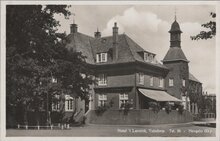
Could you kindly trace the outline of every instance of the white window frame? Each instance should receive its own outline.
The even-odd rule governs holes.
[[[138,79],[139,83],[139,84],[144,85],[144,73],[140,72],[139,75],[139,79],[138,77],[139,81]]]
[[[53,83],[57,83],[57,78],[53,77],[52,76],[51,82]]]
[[[101,53],[101,62],[107,62],[107,53]]]
[[[107,62],[107,53],[97,53],[96,56],[96,62],[98,63],[103,62]]]
[[[98,97],[98,106],[105,106],[107,102],[107,95],[103,94],[99,94]]]
[[[151,62],[152,63],[154,59],[154,58],[153,54],[149,54],[149,62]]]
[[[102,54],[98,53],[96,55],[96,61],[97,63],[101,62],[101,55]]]
[[[153,86],[154,82],[154,77],[152,76],[150,76],[150,86]]]
[[[155,61],[154,56],[155,55],[150,53],[144,52],[144,61],[147,62],[154,63]]]
[[[59,111],[60,109],[60,105],[59,101],[55,101],[57,102],[52,102],[52,111]]]
[[[169,86],[174,86],[174,79],[173,78],[169,78]]]
[[[107,75],[105,74],[99,74],[98,79],[98,85],[103,86],[103,85],[107,85]]]
[[[144,60],[145,62],[149,62],[149,58],[148,53],[144,52]]]
[[[119,94],[119,110],[121,107],[122,103],[126,104],[124,103],[128,102],[128,98],[129,100],[128,95],[129,94],[124,93],[123,94]]]
[[[69,95],[65,95],[65,111],[73,111],[73,98]]]
[[[159,87],[164,87],[164,79],[163,78],[159,78]]]
[[[182,86],[185,87],[186,85],[186,80],[184,79],[182,79]]]

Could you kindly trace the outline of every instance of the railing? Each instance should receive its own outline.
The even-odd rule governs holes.
[[[203,116],[203,118],[216,118],[216,117],[215,113],[204,113]]]

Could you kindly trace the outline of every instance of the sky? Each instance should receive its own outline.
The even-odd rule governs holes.
[[[216,68],[215,45],[215,39],[192,41],[189,36],[198,34],[202,30],[207,30],[200,25],[213,19],[210,16],[210,12],[215,12],[215,6],[211,5],[170,5],[172,6],[164,5],[73,5],[68,9],[76,16],[70,16],[70,18],[66,19],[62,16],[56,14],[55,18],[60,21],[60,27],[58,28],[58,32],[63,32],[70,33],[70,25],[74,21],[78,26],[78,31],[87,35],[94,36],[94,33],[98,28],[102,35],[103,36],[107,36],[112,35],[112,29],[114,22],[117,22],[119,29],[119,34],[126,34],[143,48],[148,51],[155,53],[158,61],[162,61],[170,46],[169,35],[168,31],[170,30],[171,25],[174,21],[175,13],[176,13],[177,20],[183,33],[181,37],[181,47],[186,56],[189,61],[189,70],[199,81],[203,83],[203,90],[209,93],[215,93],[216,86],[215,85],[215,72]]]

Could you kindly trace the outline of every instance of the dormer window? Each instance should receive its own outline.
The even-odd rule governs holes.
[[[154,57],[155,55],[150,53],[144,52],[144,61],[147,62],[154,63],[155,61],[154,62]]]
[[[144,61],[147,62],[148,62],[149,58],[148,57],[148,53],[145,52],[144,55]]]
[[[97,53],[96,56],[96,62],[98,63],[103,62],[107,62],[107,53]]]
[[[159,78],[159,87],[164,87],[164,79],[163,78]]]

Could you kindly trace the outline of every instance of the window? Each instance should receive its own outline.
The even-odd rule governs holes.
[[[145,52],[144,55],[144,61],[148,62],[149,60],[148,55],[149,54]]]
[[[139,84],[145,85],[144,84],[144,73],[139,73]]]
[[[173,79],[169,79],[169,86],[174,86],[174,81],[173,83],[174,80]]]
[[[107,62],[107,53],[97,53],[96,56],[96,62],[98,63],[103,62]]]
[[[59,111],[60,110],[60,106],[59,101],[55,101],[57,102],[53,102],[52,105],[52,111]]]
[[[164,79],[163,78],[159,78],[159,87],[164,87]]]
[[[57,83],[57,79],[53,77],[52,76],[52,81],[51,79],[52,83]]]
[[[98,95],[98,106],[105,106],[107,102],[107,95],[101,94],[102,95]]]
[[[149,54],[149,62],[153,62],[154,58],[152,54]]]
[[[98,80],[98,85],[107,85],[107,75],[105,74],[100,74]]]
[[[100,53],[96,55],[96,61],[97,63],[101,62],[101,53]]]
[[[185,88],[185,79],[182,79],[182,84]]]
[[[153,86],[154,78],[153,76],[150,76],[150,86]]]
[[[71,96],[67,95],[65,95],[65,111],[73,111],[73,98]]]
[[[52,106],[52,111],[59,111],[60,109],[60,102],[59,104],[60,95],[56,94],[54,96],[54,101],[53,99],[52,104],[51,108]]]
[[[123,108],[125,103],[128,102],[128,94],[119,94],[119,108]]]
[[[144,52],[144,61],[147,62],[154,63],[155,62],[154,59],[154,55],[153,54]]]

